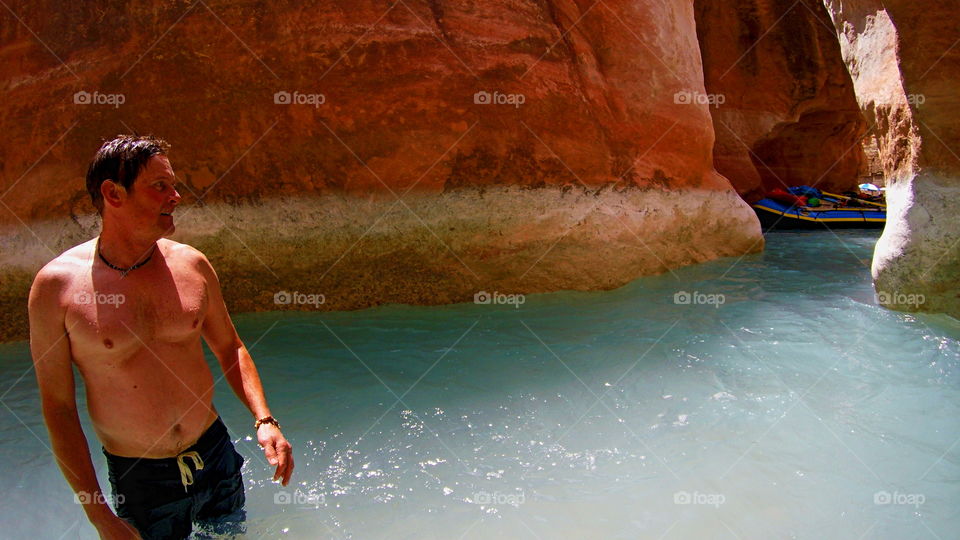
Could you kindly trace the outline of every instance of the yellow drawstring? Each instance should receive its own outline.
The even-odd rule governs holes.
[[[193,484],[193,474],[189,467],[185,461],[185,458],[190,458],[193,460],[194,468],[197,470],[203,470],[203,462],[198,452],[194,451],[181,453],[176,457],[181,476],[181,481],[186,492],[188,486]]]

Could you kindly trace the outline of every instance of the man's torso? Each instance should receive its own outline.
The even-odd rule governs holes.
[[[121,278],[120,272],[94,262],[96,243],[91,241],[70,250],[61,257],[68,257],[73,276],[70,286],[61,300],[66,303],[65,325],[69,336],[72,358],[84,379],[88,410],[102,444],[111,454],[135,457],[167,457],[175,455],[194,442],[218,416],[212,406],[213,378],[203,356],[200,338],[207,307],[207,286],[205,276],[198,270],[193,249],[168,240],[160,240],[150,262]]]

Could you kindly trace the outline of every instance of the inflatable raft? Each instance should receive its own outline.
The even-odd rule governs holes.
[[[784,190],[774,190],[765,198],[751,205],[757,214],[764,229],[817,228],[883,228],[886,220],[886,207],[884,203],[876,201],[869,201],[849,196],[826,193],[805,185]]]

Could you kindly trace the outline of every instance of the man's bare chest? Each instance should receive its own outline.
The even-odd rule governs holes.
[[[123,278],[101,272],[76,280],[69,293],[66,325],[75,357],[124,356],[143,347],[153,347],[193,340],[199,335],[207,309],[207,294],[203,276],[196,272],[163,268],[163,271],[144,272],[138,275],[133,272]]]

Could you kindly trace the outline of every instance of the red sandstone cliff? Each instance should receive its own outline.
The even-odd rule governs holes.
[[[711,111],[717,137],[714,156],[716,170],[729,179],[746,200],[756,200],[772,188],[797,185],[813,185],[823,189],[846,190],[855,187],[864,161],[861,140],[868,128],[856,100],[851,79],[844,64],[829,15],[820,1],[779,2],[775,0],[744,0],[733,3],[717,0],[695,0],[697,29],[702,52],[707,93],[716,104]]]
[[[477,290],[524,292],[617,287],[638,276],[762,247],[757,219],[712,166],[713,128],[707,106],[674,101],[677,93],[705,93],[692,2],[472,1],[335,2],[328,0],[302,4],[241,1],[110,4],[11,3],[15,17],[0,18],[0,131],[0,225],[3,337],[23,336],[26,290],[35,269],[63,249],[97,233],[82,185],[83,168],[103,137],[133,130],[161,135],[173,144],[171,158],[186,200],[178,215],[178,238],[203,248],[219,270],[232,309],[277,310],[272,297],[279,289],[326,294],[325,309],[347,309],[387,302],[435,303],[470,300]]]

